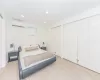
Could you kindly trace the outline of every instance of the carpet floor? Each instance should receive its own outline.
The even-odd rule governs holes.
[[[99,74],[87,69],[75,64],[63,59],[59,58],[57,58],[57,61],[49,66],[48,66],[45,68],[39,71],[34,74],[33,74],[25,79],[26,80],[100,80],[100,74]],[[7,64],[7,66],[3,69],[1,69],[0,74],[0,80],[19,80],[18,71],[18,62],[16,61],[14,61]]]

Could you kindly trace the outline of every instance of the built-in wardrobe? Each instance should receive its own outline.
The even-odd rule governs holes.
[[[78,20],[63,24],[64,25],[59,26],[59,27],[52,30],[50,30],[54,33],[51,33],[53,37],[52,36],[53,41],[52,45],[54,50],[52,51],[57,51],[58,49],[59,52],[58,53],[62,57],[68,60],[85,67],[90,69],[92,70],[100,73],[100,15],[98,14],[99,15],[95,15],[88,17]],[[62,28],[61,29],[61,30],[58,29]],[[61,53],[59,53],[60,52],[61,49]],[[58,40],[59,39],[61,40]]]

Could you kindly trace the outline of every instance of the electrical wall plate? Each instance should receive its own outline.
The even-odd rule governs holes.
[[[11,45],[10,43],[10,48],[13,48],[14,46],[13,42]]]

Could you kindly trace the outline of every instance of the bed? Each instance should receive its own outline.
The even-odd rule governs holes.
[[[35,48],[37,47],[32,48],[32,46],[30,50],[29,46],[26,50],[26,52],[24,47],[21,52],[20,51],[18,59],[19,71],[19,76],[20,80],[25,78],[36,72],[45,67],[48,65],[49,65],[54,62],[56,61],[56,56],[55,55],[51,53],[41,49],[39,47]]]

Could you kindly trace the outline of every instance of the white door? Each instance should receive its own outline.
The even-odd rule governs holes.
[[[64,43],[63,41],[64,47],[63,45],[64,49],[64,52],[63,57],[71,61],[76,63],[77,61],[77,31],[78,33],[77,29],[78,31],[76,24],[77,23],[71,23],[73,24],[68,24],[64,25],[64,31],[63,35],[64,33],[63,39]]]
[[[1,58],[2,54],[1,55],[2,52],[2,41],[1,43],[2,39],[2,32],[1,34],[2,30],[1,32],[2,28],[2,20],[0,16],[0,68],[2,66],[1,62],[2,64],[2,56]]]
[[[78,28],[79,29],[78,32],[78,61],[79,59],[78,64],[79,64],[85,67],[89,68],[90,66],[90,57],[89,44],[89,24],[88,26],[89,22],[89,19],[83,19],[85,20],[81,20],[77,22]]]
[[[64,25],[64,38],[63,36],[64,40],[63,38],[64,44],[64,52],[63,57],[71,61],[79,64],[90,69],[100,73],[100,15],[98,15],[96,16],[82,20],[68,24]],[[78,59],[79,61],[76,60]]]
[[[52,28],[51,30],[51,34],[49,35],[51,35],[50,39],[51,37],[50,41],[51,45],[50,43],[51,51],[56,53],[56,55],[61,56],[61,27],[55,27],[57,28]]]
[[[91,68],[96,71],[100,73],[100,15],[92,17],[91,17],[89,21],[90,35],[90,58]]]

